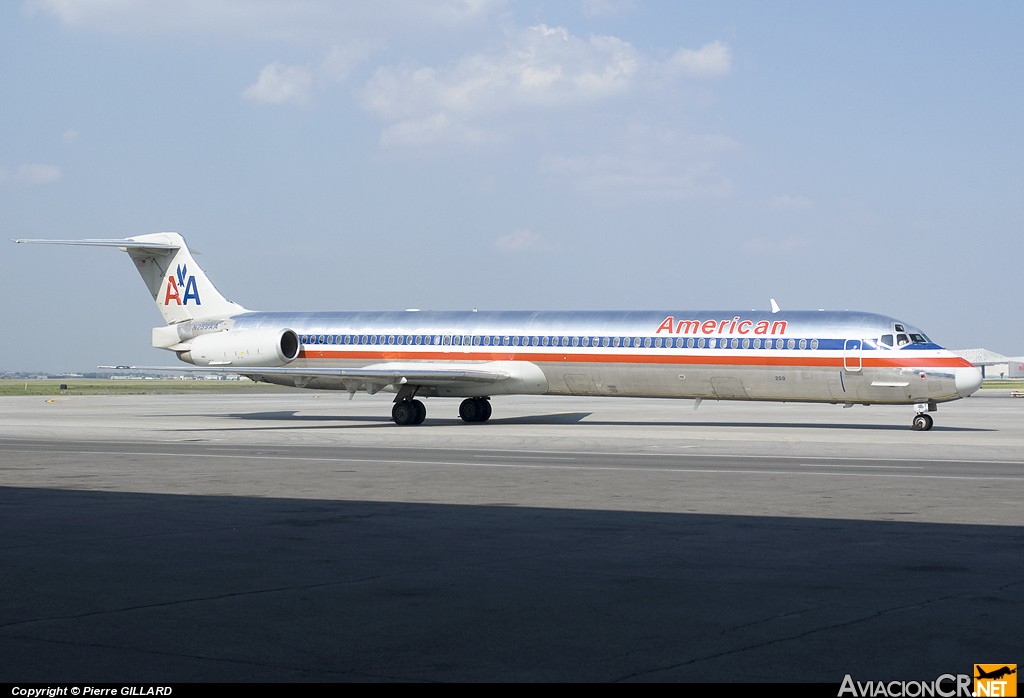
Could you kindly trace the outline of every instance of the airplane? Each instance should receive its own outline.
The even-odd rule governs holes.
[[[207,278],[179,233],[163,232],[118,239],[54,240],[14,240],[19,243],[98,246],[121,249],[132,258],[166,324],[152,330],[152,346],[174,352],[190,368],[131,367],[146,370],[185,370],[228,373],[270,383],[321,390],[395,392],[391,418],[398,425],[422,424],[427,414],[421,398],[460,397],[460,419],[470,423],[486,422],[492,415],[491,396],[521,394],[674,398],[732,400],[858,404],[914,405],[911,429],[929,431],[937,404],[969,396],[982,385],[981,370],[930,340],[923,332],[902,321],[872,313],[841,311],[781,311],[773,298],[771,311],[709,310],[626,311],[505,311],[255,312],[226,299]]]
[[[997,680],[1009,675],[1016,673],[1016,668],[1011,669],[1009,666],[1004,666],[991,672],[987,672],[980,668],[980,665],[975,665],[978,673],[977,679],[995,679]]]

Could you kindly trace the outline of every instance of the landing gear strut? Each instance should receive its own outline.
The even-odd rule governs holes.
[[[398,425],[417,425],[424,422],[426,415],[426,409],[424,405],[420,400],[412,399],[403,399],[394,403],[392,411],[392,419]]]
[[[485,422],[490,418],[492,411],[488,398],[484,397],[477,397],[475,398],[468,398],[461,403],[459,410],[459,414],[462,420],[468,423],[480,423]]]

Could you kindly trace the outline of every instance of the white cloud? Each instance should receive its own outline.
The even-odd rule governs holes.
[[[553,245],[547,241],[543,235],[527,229],[517,229],[508,234],[499,237],[493,242],[494,249],[502,253],[516,253],[537,250],[551,249]]]
[[[682,134],[671,129],[635,125],[627,129],[622,138],[604,143],[605,151],[597,154],[549,156],[542,161],[541,170],[551,180],[572,188],[584,195],[606,201],[671,201],[726,198],[732,194],[733,186],[730,180],[719,171],[718,163],[723,157],[739,148],[739,144],[727,136]]]
[[[771,198],[771,206],[776,209],[783,210],[805,210],[813,207],[813,202],[809,199],[803,196],[787,195],[781,195]]]
[[[117,33],[166,35],[205,33],[297,42],[320,41],[366,41],[400,34],[461,26],[491,15],[504,4],[504,0],[377,0],[373,3],[339,2],[332,0],[305,0],[298,2],[278,0],[81,0],[25,0],[28,14],[46,13],[67,25]]]
[[[638,69],[638,55],[630,45],[612,37],[596,37],[586,40],[573,36],[563,29],[540,25],[521,30],[501,51],[494,54],[472,54],[445,68],[408,66],[379,69],[362,91],[362,100],[365,107],[387,119],[417,117],[425,112],[442,111],[470,115],[526,107],[543,107],[591,100],[628,89],[631,75]]]
[[[582,194],[606,200],[629,201],[653,201],[724,198],[733,192],[732,183],[709,162],[697,162],[672,166],[640,158],[613,154],[607,155],[572,157],[553,157],[545,160],[541,169],[548,175],[568,182]]]
[[[729,74],[732,68],[731,53],[729,47],[722,42],[716,41],[705,45],[698,50],[680,49],[667,61],[666,66],[670,73],[676,73],[693,77],[719,77]]]
[[[137,36],[195,36],[220,42],[228,38],[253,42],[281,42],[300,47],[311,55],[307,62],[325,82],[343,82],[358,65],[384,46],[426,36],[442,41],[447,36],[456,37],[491,20],[507,0],[377,0],[371,3],[316,0],[23,0],[27,16],[49,16],[74,29]],[[272,69],[246,91],[246,98],[275,103],[308,101],[311,90],[303,85],[304,75],[280,73],[282,65]]]
[[[63,173],[59,166],[47,164],[25,164],[17,167],[12,174],[4,170],[0,170],[0,183],[11,182],[18,184],[35,185],[43,185],[53,183],[61,179]]]
[[[479,145],[496,141],[496,135],[456,120],[443,113],[438,113],[416,120],[405,120],[386,128],[382,133],[380,139],[381,144],[386,146],[417,147],[448,144],[465,145]]]
[[[359,94],[362,107],[392,123],[386,130],[410,128],[422,131],[418,125],[443,118],[450,124],[467,124],[494,115],[569,108],[621,98],[641,90],[660,86],[664,79],[687,75],[708,76],[728,72],[728,48],[717,42],[680,58],[679,53],[663,63],[643,54],[626,41],[610,36],[577,37],[563,28],[540,24],[511,33],[503,47],[492,52],[468,54],[453,64],[443,67],[409,65],[379,68]]]
[[[591,17],[608,17],[627,13],[635,10],[635,4],[634,0],[583,0],[582,7],[584,15]]]
[[[305,104],[309,102],[313,80],[311,71],[307,68],[300,66],[288,66],[275,62],[264,67],[261,71],[257,82],[244,90],[241,96],[250,100],[273,104]]]
[[[741,251],[748,256],[793,256],[810,246],[810,240],[804,235],[791,235],[786,237],[774,239],[764,238],[753,238],[741,244]]]
[[[320,69],[322,73],[329,81],[342,82],[347,80],[352,71],[362,62],[368,58],[374,49],[369,43],[357,42],[352,42],[347,44],[332,46],[321,61]]]

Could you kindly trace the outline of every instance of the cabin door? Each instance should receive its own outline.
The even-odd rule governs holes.
[[[863,366],[862,351],[863,345],[862,340],[856,339],[846,339],[844,347],[843,366],[845,371],[852,373],[860,372]]]

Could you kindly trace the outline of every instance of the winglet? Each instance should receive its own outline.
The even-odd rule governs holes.
[[[770,299],[771,310],[772,314],[780,312],[780,308],[778,304],[774,298]]]

